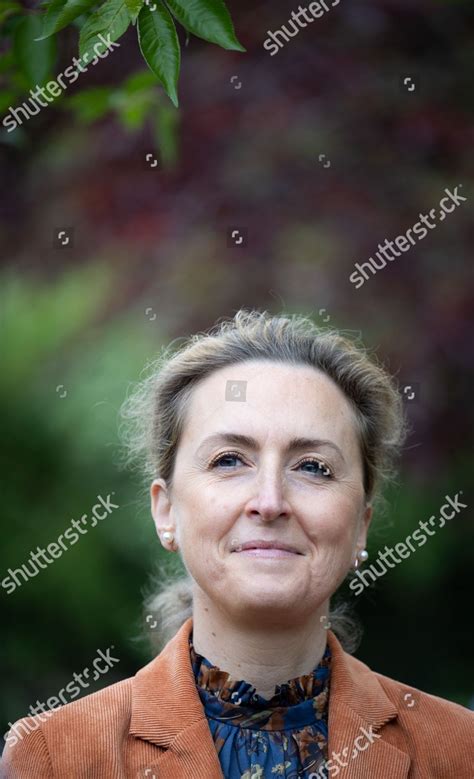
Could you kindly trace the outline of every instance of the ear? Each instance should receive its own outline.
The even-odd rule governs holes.
[[[166,482],[162,479],[156,479],[152,481],[150,488],[151,511],[158,536],[161,537],[161,533],[166,530],[174,532],[175,529],[171,514],[172,514],[172,506]]]

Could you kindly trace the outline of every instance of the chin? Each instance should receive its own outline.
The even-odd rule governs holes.
[[[296,592],[292,595],[284,585],[282,581],[282,587],[272,585],[267,587],[263,583],[260,587],[254,582],[251,590],[240,584],[232,588],[232,592],[236,594],[238,598],[239,606],[249,609],[263,611],[263,610],[274,609],[281,612],[296,608],[301,595]]]

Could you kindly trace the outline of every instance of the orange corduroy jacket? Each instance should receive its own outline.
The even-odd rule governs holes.
[[[2,776],[8,779],[202,779],[222,779],[223,775],[208,723],[196,688],[189,653],[188,639],[192,626],[192,616],[183,625],[158,656],[131,677],[61,707],[42,723],[37,716],[24,718],[17,723],[15,733],[21,734],[20,724],[27,727],[16,743],[9,738],[2,757]],[[329,699],[328,777],[339,776],[343,779],[474,779],[474,713],[464,707],[423,692],[377,673],[345,651],[332,631],[328,631],[328,641],[333,655]]]

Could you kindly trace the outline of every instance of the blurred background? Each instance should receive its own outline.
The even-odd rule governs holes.
[[[130,385],[164,344],[210,326],[242,306],[310,315],[315,321],[359,334],[406,389],[405,400],[412,431],[404,451],[399,480],[388,492],[388,512],[375,519],[369,553],[398,542],[439,510],[446,497],[461,491],[468,507],[409,558],[355,600],[365,633],[356,655],[379,672],[435,694],[474,708],[472,605],[472,316],[473,310],[472,241],[474,6],[464,1],[345,0],[292,39],[273,57],[262,46],[268,34],[286,24],[297,4],[287,2],[232,2],[228,6],[245,53],[227,51],[194,37],[182,42],[179,109],[174,108],[142,61],[132,26],[121,40],[121,47],[79,79],[62,97],[10,133],[0,131],[1,207],[1,318],[2,512],[1,579],[27,561],[31,551],[52,542],[103,497],[113,492],[117,508],[53,563],[10,594],[3,589],[2,734],[38,700],[50,698],[111,644],[120,662],[87,689],[84,694],[135,673],[151,656],[142,625],[142,603],[153,572],[159,576],[166,555],[157,540],[139,478],[119,468],[119,409]],[[459,186],[467,200],[420,242],[357,288],[348,280],[355,263],[366,262],[387,238],[393,240],[440,203],[444,189]],[[1,43],[2,117],[24,86],[28,65],[15,60],[8,24]],[[77,32],[72,25],[57,35],[57,51],[49,53],[55,74],[64,70],[77,52]],[[4,74],[15,71],[16,93]]]

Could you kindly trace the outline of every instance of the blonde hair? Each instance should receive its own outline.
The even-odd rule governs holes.
[[[381,509],[383,504],[382,487],[396,476],[395,465],[407,433],[401,395],[393,379],[374,355],[370,355],[357,338],[347,338],[341,331],[320,327],[308,317],[301,315],[274,314],[242,308],[231,318],[220,319],[210,330],[192,335],[175,351],[172,343],[145,367],[148,375],[136,385],[123,404],[121,433],[125,446],[124,465],[140,468],[146,490],[153,478],[162,478],[172,491],[175,457],[184,427],[191,394],[197,383],[220,368],[251,360],[265,360],[294,365],[309,365],[324,372],[343,392],[353,408],[363,465],[363,483],[366,501]],[[192,613],[192,581],[188,574],[177,577],[175,572],[161,579],[157,590],[146,599],[145,608],[160,625],[153,633],[155,649],[162,648]],[[329,614],[331,627],[348,651],[353,651],[360,632],[343,603]]]

